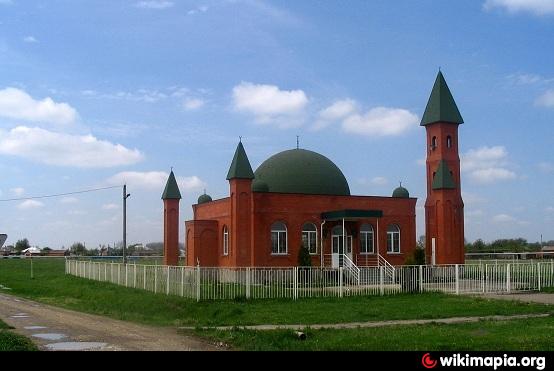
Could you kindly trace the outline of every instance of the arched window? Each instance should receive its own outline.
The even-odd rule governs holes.
[[[372,225],[368,224],[363,224],[360,228],[360,254],[374,254],[374,233]]]
[[[281,222],[274,222],[271,227],[271,234],[272,254],[287,254],[287,229],[285,224]]]
[[[307,248],[310,254],[317,254],[317,230],[316,226],[312,223],[307,223],[303,225],[302,234],[302,242],[304,247]]]
[[[223,245],[223,255],[229,255],[229,232],[227,226],[224,226],[223,229],[223,239],[222,237]]]
[[[434,150],[437,148],[437,137],[435,136],[433,136],[431,143],[431,149]]]
[[[452,139],[450,135],[448,137],[447,135],[446,145],[447,143],[447,148],[451,148],[452,146]]]
[[[390,253],[400,253],[400,228],[396,225],[392,224],[394,225],[389,225],[387,229],[387,252]]]

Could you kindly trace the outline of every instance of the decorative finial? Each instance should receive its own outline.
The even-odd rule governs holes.
[[[402,186],[402,181],[399,181],[400,185],[401,188]]]
[[[439,72],[441,72],[441,66],[439,66]]]
[[[297,143],[297,149],[299,149],[299,135],[297,135],[296,138],[297,138],[296,143],[297,141],[296,145]]]
[[[239,136],[239,141],[241,144],[242,140],[242,136]]]
[[[171,172],[173,172],[173,166],[171,166]]]
[[[204,195],[206,195],[206,189],[204,187]]]

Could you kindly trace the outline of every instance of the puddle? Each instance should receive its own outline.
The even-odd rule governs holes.
[[[37,333],[39,334],[34,334],[31,336],[38,338],[48,340],[59,340],[66,337],[66,335],[58,333]]]
[[[107,345],[106,343],[96,342],[62,342],[58,343],[54,343],[45,345],[49,350],[60,351],[70,351],[72,350],[77,351],[90,350],[103,347]]]
[[[24,329],[31,330],[47,329],[46,328],[48,327],[42,326],[28,326],[24,327]]]

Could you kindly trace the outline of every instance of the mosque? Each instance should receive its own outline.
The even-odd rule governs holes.
[[[239,141],[226,178],[229,183],[229,196],[215,201],[207,194],[201,195],[193,207],[193,219],[185,222],[185,262],[186,266],[223,267],[283,267],[298,266],[300,249],[304,247],[308,250],[312,265],[338,267],[348,264],[357,266],[402,265],[416,248],[416,198],[410,197],[409,191],[401,185],[393,191],[391,197],[352,195],[347,180],[341,170],[328,158],[310,150],[297,148],[277,153],[266,160],[253,172],[244,145]],[[427,177],[427,196],[425,206],[426,258],[428,264],[456,264],[464,262],[464,221],[460,182],[460,162],[458,150],[458,127],[463,120],[442,73],[439,71],[421,122],[426,129],[427,143],[426,173]],[[178,266],[179,214],[180,192],[172,170],[162,196],[164,204],[164,264]]]

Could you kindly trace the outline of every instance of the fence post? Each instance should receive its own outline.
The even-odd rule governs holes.
[[[155,265],[154,268],[154,293],[157,293],[157,274],[158,268],[157,270],[157,265]]]
[[[510,264],[508,263],[506,267],[506,287],[507,293],[510,293]]]
[[[343,298],[343,267],[339,267],[339,297]]]
[[[185,266],[181,267],[181,297],[184,297],[184,273],[185,267],[183,267]]]
[[[117,284],[120,285],[121,285],[121,281],[120,277],[121,273],[121,269],[119,268],[121,268],[119,263],[117,263],[118,271],[118,280]]]
[[[166,284],[166,295],[169,295],[170,289],[170,266],[166,266],[166,277],[167,275]]]
[[[537,263],[537,268],[538,284],[538,291],[541,291],[541,275],[540,266],[540,262]]]
[[[380,295],[384,295],[384,267],[382,266],[379,267],[380,281]]]
[[[137,269],[136,262],[133,266],[134,270],[132,271],[134,271],[133,284],[133,288],[136,288],[137,280]]]
[[[107,265],[108,267],[107,263],[104,262],[104,281],[107,281]]]
[[[145,265],[143,265],[143,282],[144,290],[146,290],[146,270],[147,266]]]
[[[246,270],[246,298],[249,299],[250,297],[250,278],[250,267],[247,267]]]
[[[418,268],[419,274],[419,291],[422,292],[423,292],[423,266],[421,265],[420,264]]]
[[[457,263],[455,266],[455,287],[456,295],[459,295],[459,266]]]
[[[201,274],[200,267],[201,266],[197,265],[196,283],[197,285],[196,290],[197,302],[201,301],[200,300],[201,292],[200,287],[201,289]]]
[[[125,264],[125,287],[128,287],[128,264]]]
[[[294,277],[293,281],[294,283],[294,291],[293,289],[294,296],[294,300],[297,300],[298,296],[298,267],[293,267],[293,271]]]

